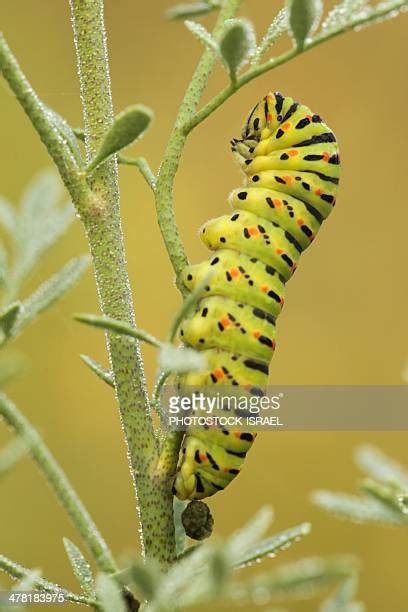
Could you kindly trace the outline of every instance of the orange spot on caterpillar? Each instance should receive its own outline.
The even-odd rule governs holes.
[[[310,122],[311,121],[313,116],[311,115],[307,115],[306,117],[309,121]]]
[[[323,152],[323,160],[327,162],[329,160],[330,156],[331,155],[327,152]]]
[[[276,341],[274,340],[272,340],[272,347],[274,351],[276,347]]]
[[[239,272],[238,268],[231,268],[229,272],[231,276],[231,277],[235,278],[239,276],[240,274],[240,270]]]
[[[282,129],[285,131],[289,130],[291,126],[291,124],[292,123],[288,122],[282,125]]]
[[[322,194],[322,190],[320,188],[315,190],[315,194],[319,196]]]
[[[231,324],[231,322],[229,318],[227,317],[223,317],[220,321],[221,325],[225,328],[229,327]]]
[[[259,330],[255,330],[254,332],[253,330],[253,336],[257,339],[261,336],[261,332]]]
[[[260,234],[260,233],[257,227],[253,226],[248,229],[249,234],[252,236],[256,236]]]
[[[233,433],[234,437],[237,437],[235,438],[240,439],[240,437],[241,433],[239,432],[235,432]]]
[[[275,207],[278,208],[282,207],[283,203],[282,204],[282,200],[276,198],[275,197],[272,201]]]
[[[294,179],[292,176],[288,175],[281,177],[285,180],[286,184],[290,184],[293,183]]]
[[[299,218],[297,221],[297,224],[300,226],[304,225],[304,220],[303,218]]]
[[[261,292],[266,293],[267,293],[269,289],[268,286],[264,285],[263,284],[260,288]]]
[[[220,368],[216,368],[213,372],[214,375],[217,379],[218,380],[222,379],[224,377],[224,373],[223,372]]]
[[[201,462],[207,462],[208,460],[208,459],[205,453],[199,453],[199,457]]]
[[[229,469],[227,468],[223,468],[223,472],[225,473],[229,473]]]
[[[283,307],[284,302],[284,298],[282,296],[280,299],[280,303]]]
[[[280,255],[284,252],[283,249],[279,248],[277,249],[276,250],[276,254]]]
[[[294,156],[298,155],[298,151],[296,150],[290,150],[288,154],[290,157],[294,157]]]
[[[268,122],[272,122],[273,120],[273,115],[271,113],[267,113],[267,120]]]

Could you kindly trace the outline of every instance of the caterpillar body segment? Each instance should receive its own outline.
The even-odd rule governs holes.
[[[276,320],[284,304],[285,285],[296,269],[301,254],[311,243],[335,204],[340,171],[338,147],[334,134],[321,118],[307,107],[277,92],[269,94],[254,107],[244,126],[241,139],[231,140],[232,150],[245,175],[244,187],[233,190],[229,198],[233,213],[208,221],[201,230],[201,239],[213,253],[209,260],[186,268],[183,274],[183,283],[190,289],[213,272],[196,312],[182,323],[179,335],[185,344],[205,353],[208,367],[205,371],[190,373],[182,377],[181,384],[191,386],[226,384],[245,387],[250,393],[258,394],[267,383],[269,366],[276,344]],[[184,438],[174,488],[175,494],[181,499],[201,499],[212,495],[226,486],[238,473],[256,434],[213,429],[187,432]]]

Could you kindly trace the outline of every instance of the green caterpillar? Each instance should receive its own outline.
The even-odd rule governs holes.
[[[199,303],[195,313],[181,324],[180,335],[183,343],[204,352],[209,365],[208,370],[183,376],[183,384],[190,385],[230,384],[243,386],[253,392],[267,383],[269,363],[275,350],[275,323],[284,303],[285,285],[296,269],[300,255],[314,239],[321,225],[334,207],[340,171],[338,149],[335,136],[319,116],[306,107],[278,93],[269,94],[254,107],[243,128],[242,138],[231,140],[232,150],[246,176],[245,187],[233,190],[229,198],[234,213],[208,221],[201,230],[202,241],[217,254],[210,260],[187,268],[182,276],[184,283],[190,290],[213,270],[205,295]],[[185,433],[173,492],[181,499],[202,499],[224,489],[238,473],[256,434],[211,429]]]

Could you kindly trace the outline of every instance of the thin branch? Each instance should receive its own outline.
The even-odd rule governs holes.
[[[77,321],[91,326],[115,333],[116,334],[129,336],[133,338],[147,343],[157,348],[161,348],[162,344],[159,340],[147,332],[129,325],[125,322],[103,316],[102,317],[90,314],[78,314],[73,316]]]
[[[146,159],[142,157],[135,158],[122,154],[118,154],[117,158],[119,164],[128,165],[137,167],[143,177],[150,188],[154,193],[156,186],[156,178],[149,165]]]
[[[162,389],[166,381],[172,373],[168,371],[159,371],[158,375],[157,375],[154,388],[151,399],[150,404],[159,415],[161,415],[161,409],[160,402]]]
[[[4,394],[0,394],[0,414],[6,422],[25,442],[33,459],[43,474],[65,510],[78,530],[93,556],[100,569],[110,573],[118,570],[112,554],[90,515],[59,465],[36,430],[16,407]]]
[[[92,196],[85,179],[78,171],[77,163],[67,144],[53,122],[53,115],[41,101],[22,71],[3,35],[0,32],[0,69],[3,76],[36,130],[57,167],[70,194],[77,204],[78,208],[82,209],[87,206]]]
[[[34,581],[34,587],[41,591],[57,595],[63,595],[65,600],[76,603],[83,604],[99,609],[98,603],[94,600],[88,598],[83,595],[74,593],[65,589],[54,583],[42,578],[39,578]],[[21,580],[29,576],[32,570],[30,570],[6,557],[4,555],[0,555],[0,570],[6,573],[14,579]]]
[[[259,76],[274,69],[284,64],[307,51],[339,35],[355,29],[386,18],[408,5],[408,0],[399,0],[388,7],[376,10],[364,17],[358,18],[336,30],[318,35],[301,49],[295,47],[280,56],[271,59],[259,65],[252,67],[239,77],[237,79],[235,86],[230,83],[220,92],[215,96],[191,118],[186,120],[181,127],[181,131],[185,137],[198,125],[201,123],[217,109],[237,91],[245,85]]]
[[[145,384],[143,363],[138,345],[133,338],[109,332],[107,337],[110,360],[130,462],[130,468],[135,487],[137,508],[141,525],[138,533],[145,554],[156,559],[164,569],[176,558],[173,519],[173,506],[171,490],[162,488],[151,480],[158,457],[158,442],[155,435]],[[90,180],[92,188],[102,202],[99,210],[90,210],[83,218],[92,254],[101,308],[104,316],[119,320],[135,328],[135,320],[128,276],[121,224],[118,182],[117,161],[114,156],[97,167]],[[103,0],[70,0],[71,11],[85,128],[85,144],[89,161],[98,149],[113,121],[113,112],[103,5]]]
[[[81,359],[90,369],[94,373],[109,386],[114,388],[114,380],[111,372],[107,370],[98,362],[87,355],[83,354],[79,354]]]
[[[184,297],[188,292],[180,281],[180,274],[188,263],[187,257],[179,233],[173,209],[173,184],[186,138],[181,126],[190,121],[194,115],[217,58],[212,50],[206,49],[203,54],[188,87],[179,111],[164,154],[157,180],[156,191],[156,201],[157,217],[168,254],[175,272],[177,285]],[[226,0],[219,14],[213,33],[214,38],[219,37],[223,31],[225,21],[237,13],[242,0]]]

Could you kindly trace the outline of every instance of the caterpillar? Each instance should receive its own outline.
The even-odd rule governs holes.
[[[232,191],[229,198],[233,213],[208,221],[201,229],[201,238],[206,246],[216,254],[208,261],[187,267],[182,276],[183,283],[190,291],[212,271],[212,275],[194,314],[183,321],[179,331],[182,342],[204,353],[208,364],[207,370],[185,375],[182,382],[187,385],[227,384],[249,386],[251,394],[267,383],[269,364],[275,349],[275,325],[284,303],[285,285],[296,269],[300,255],[313,241],[322,223],[334,207],[340,171],[338,147],[335,136],[321,118],[307,107],[277,92],[263,98],[253,109],[244,125],[241,139],[231,140],[232,151],[245,174],[245,186]],[[180,499],[200,499],[208,497],[225,488],[239,472],[256,434],[215,429],[187,431],[183,441],[173,490]]]

